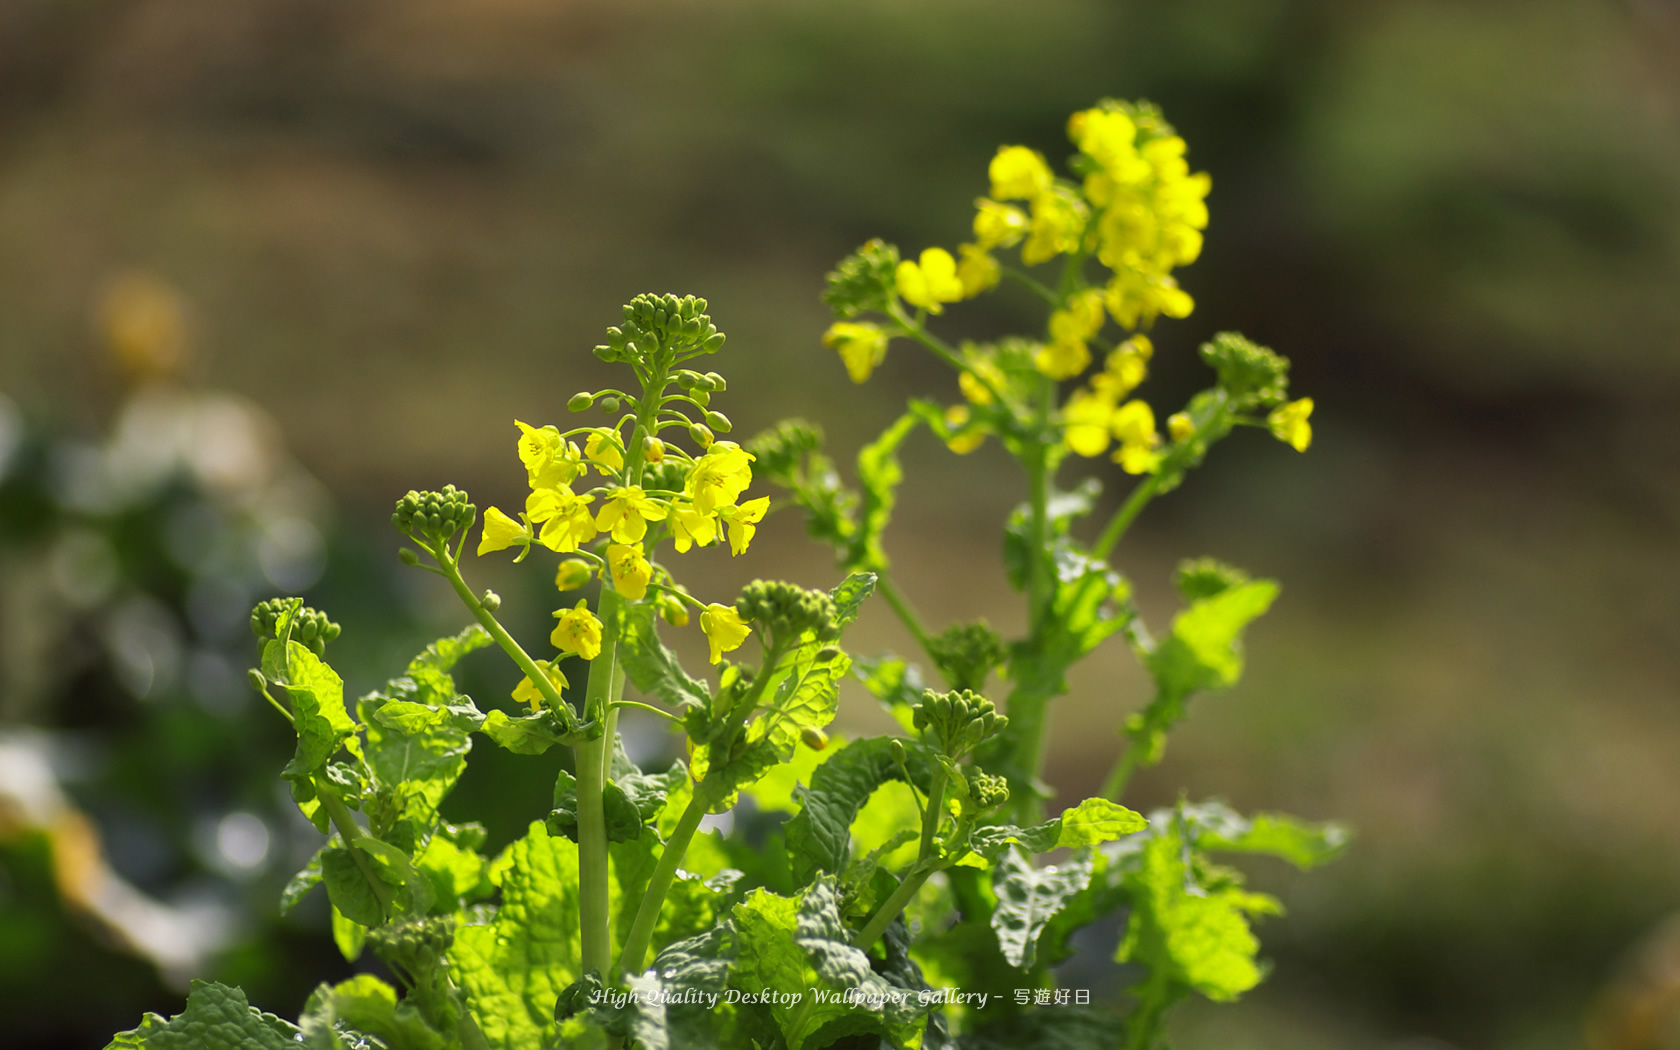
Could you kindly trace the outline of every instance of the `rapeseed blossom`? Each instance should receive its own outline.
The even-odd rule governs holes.
[[[706,606],[700,617],[700,625],[708,641],[710,652],[710,663],[715,665],[721,661],[722,654],[739,648],[751,633],[751,628],[734,607],[711,603]]]
[[[646,533],[648,521],[663,521],[668,513],[665,505],[648,497],[640,485],[613,488],[596,517],[596,527],[603,532],[610,532],[614,540],[621,544],[638,543]]]
[[[585,660],[593,660],[601,653],[603,630],[601,621],[588,609],[586,600],[580,599],[574,608],[559,610],[552,615],[559,621],[551,634],[551,643],[562,652],[573,653]]]
[[[944,303],[961,301],[965,294],[963,283],[958,277],[956,263],[950,253],[940,248],[929,248],[921,253],[919,262],[905,261],[900,262],[895,274],[896,287],[899,295],[914,306],[935,314],[942,313]]]
[[[533,711],[540,710],[543,700],[543,695],[530,677],[526,675],[512,692],[512,699],[529,704]],[[568,681],[555,662],[538,660],[536,664],[544,673],[557,692],[569,687]]]
[[[607,564],[614,588],[620,595],[631,601],[640,601],[645,595],[652,576],[652,568],[645,556],[640,543],[630,544],[613,544],[608,546],[606,553]]]
[[[732,505],[750,484],[752,455],[733,442],[721,441],[713,444],[710,450],[696,462],[686,481],[685,491],[696,510],[703,514],[711,514],[721,506]]]
[[[878,326],[870,323],[836,322],[825,333],[822,339],[824,345],[838,351],[850,377],[856,383],[864,383],[884,358],[888,342],[888,334]]]
[[[528,546],[532,539],[531,529],[522,522],[514,520],[497,508],[491,506],[485,512],[480,544],[476,551],[479,556],[515,545]]]
[[[756,531],[756,524],[761,521],[768,509],[769,497],[761,497],[737,506],[725,506],[718,509],[719,518],[726,524],[732,557],[745,551]]]
[[[1308,420],[1314,407],[1312,398],[1302,398],[1277,407],[1268,416],[1267,423],[1272,434],[1301,453],[1306,451],[1312,441],[1312,429]]]

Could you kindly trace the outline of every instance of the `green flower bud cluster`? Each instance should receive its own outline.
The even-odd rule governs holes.
[[[367,931],[367,940],[381,958],[400,967],[409,974],[424,974],[446,955],[453,942],[455,923],[452,917],[434,916],[390,923]]]
[[[310,647],[318,654],[323,654],[326,643],[336,640],[341,632],[341,625],[330,620],[324,612],[305,606],[299,611],[292,628],[290,639]],[[274,598],[259,603],[251,612],[250,626],[253,633],[261,642],[276,637],[276,625],[280,617],[296,599]]]
[[[477,518],[476,506],[469,502],[467,493],[450,484],[441,491],[410,491],[397,501],[392,518],[393,525],[401,532],[423,542],[429,541],[433,544],[447,543],[455,534],[469,528]]]
[[[987,773],[971,765],[964,770],[970,796],[977,811],[992,809],[1006,803],[1010,796],[1006,778]]]
[[[1205,558],[1183,560],[1176,569],[1174,580],[1178,590],[1187,602],[1210,598],[1249,581],[1249,575],[1242,570],[1211,558]]]
[[[897,247],[874,238],[841,262],[827,277],[827,284],[822,298],[840,319],[851,319],[867,312],[885,313],[897,298],[896,273],[900,262]]]
[[[781,422],[776,428],[757,435],[746,446],[754,456],[754,472],[787,485],[795,477],[809,454],[820,450],[823,443],[823,433],[817,426],[800,419],[792,419]]]
[[[666,371],[680,356],[715,353],[724,344],[724,338],[706,313],[707,301],[693,296],[643,294],[635,297],[624,309],[624,324],[607,330],[607,343],[595,348],[595,355],[604,361],[636,363],[657,371]]]
[[[1218,333],[1212,341],[1201,346],[1200,353],[1204,361],[1217,372],[1219,387],[1226,392],[1234,408],[1241,410],[1271,406],[1287,398],[1287,375],[1289,363],[1286,358],[1235,333]]]
[[[926,690],[920,702],[913,707],[913,725],[931,739],[932,743],[952,759],[958,759],[974,750],[979,744],[1007,727],[1008,717],[996,713],[993,702],[969,690],[963,690],[940,693]]]
[[[734,606],[744,620],[767,627],[778,641],[790,642],[810,632],[819,640],[830,640],[838,634],[836,623],[837,611],[831,598],[821,591],[804,589],[786,582],[755,580],[743,589]]]
[[[990,672],[1004,661],[1005,651],[1001,637],[982,620],[953,625],[931,640],[928,647],[930,655],[954,690],[977,690],[983,687]]]

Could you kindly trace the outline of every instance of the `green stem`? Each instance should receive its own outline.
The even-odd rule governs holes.
[[[447,550],[440,548],[430,550],[441,567],[443,575],[476,619],[540,692],[551,708],[564,720],[571,721],[571,706],[563,699],[558,689],[523,648],[506,630],[466,584],[455,561],[447,556]]]
[[[1139,765],[1136,746],[1129,741],[1104,780],[1099,796],[1118,803],[1125,791],[1131,777]]]
[[[852,940],[853,946],[865,951],[880,938],[891,923],[913,899],[927,879],[939,868],[934,863],[923,867],[919,864],[899,885]]]
[[[613,702],[609,714],[609,718],[615,717],[618,710],[625,708],[635,708],[647,711],[679,724],[683,723],[682,719],[675,715],[660,708],[642,702],[627,700],[618,700]]]
[[[947,773],[943,765],[936,767],[931,780],[924,810],[918,856],[919,860],[926,860],[934,855],[937,830],[943,816],[945,790]]]
[[[1158,472],[1136,486],[1127,499],[1111,518],[1097,542],[1091,552],[1099,559],[1106,559],[1140,513],[1159,492],[1163,475]]]
[[[915,638],[918,644],[932,658],[932,639],[917,614],[897,587],[893,584],[884,571],[878,570],[876,589]]]
[[[381,913],[388,921],[391,914],[392,904],[391,887],[373,871],[357,845],[363,835],[347,806],[331,784],[317,776],[312,779],[317,793],[330,819],[344,841],[353,860],[372,890],[381,908]]]
[[[577,744],[574,749],[574,769],[577,781],[579,864],[579,913],[582,969],[608,974],[611,963],[609,899],[609,867],[603,797],[610,740],[604,735]],[[619,595],[609,587],[603,587],[598,602],[603,627],[602,648],[592,662],[586,687],[584,718],[606,724],[617,653]]]
[[[970,369],[953,348],[930,332],[920,323],[906,314],[898,303],[890,303],[887,311],[890,317],[897,322],[905,334],[923,345],[960,373],[970,372],[993,397],[994,402],[1008,411],[1009,405],[998,388],[983,373]]]

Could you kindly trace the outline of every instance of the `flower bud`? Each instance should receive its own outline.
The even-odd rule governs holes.
[[[595,398],[593,394],[586,392],[581,392],[572,396],[567,405],[569,411],[578,412],[586,410],[593,405]]]
[[[813,727],[806,727],[801,732],[801,741],[813,751],[822,751],[828,746],[829,736],[821,730]]]
[[[840,650],[834,646],[827,646],[817,652],[813,658],[815,663],[825,663],[830,662],[840,655]]]
[[[708,383],[710,392],[724,392],[727,388],[727,384],[723,376],[715,372],[708,372],[703,375]]]
[[[662,593],[657,600],[657,604],[660,617],[667,623],[674,627],[684,627],[690,622],[690,613],[686,603],[676,596],[668,593]]]
[[[573,558],[560,563],[555,581],[557,588],[561,591],[574,590],[588,583],[594,573],[588,561]]]
[[[893,760],[896,764],[903,765],[906,761],[906,750],[901,739],[893,738],[890,744],[890,753]]]
[[[663,444],[658,438],[648,437],[644,442],[643,449],[644,460],[649,463],[659,463],[664,460],[665,452]]]
[[[719,433],[730,433],[733,427],[727,416],[718,411],[707,411],[704,417],[706,426]]]
[[[601,399],[600,405],[603,411],[608,414],[615,414],[620,411],[620,399],[614,396],[608,396]]]
[[[705,426],[697,424],[690,424],[687,429],[690,438],[703,449],[709,448],[714,440],[713,432]]]
[[[480,603],[484,609],[491,612],[495,612],[500,608],[502,601],[499,595],[492,590],[486,589],[480,599]]]
[[[399,560],[405,565],[410,567],[414,567],[420,565],[420,559],[418,553],[411,548],[407,547],[400,547],[398,553]]]
[[[709,405],[711,393],[703,387],[697,387],[691,391],[691,396],[697,404],[703,408]]]
[[[1183,441],[1190,437],[1195,431],[1195,425],[1190,416],[1185,413],[1181,412],[1170,416],[1167,422],[1168,431],[1173,440],[1179,442]]]
[[[261,671],[255,668],[248,669],[248,681],[255,692],[262,693],[266,693],[267,681],[265,677]]]

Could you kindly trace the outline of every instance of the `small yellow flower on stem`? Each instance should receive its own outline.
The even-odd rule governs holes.
[[[895,277],[898,294],[912,305],[935,314],[942,313],[944,303],[960,301],[964,296],[964,287],[957,274],[956,263],[950,253],[940,248],[929,248],[921,253],[919,262],[903,261],[898,266]]]
[[[850,377],[856,383],[864,383],[884,358],[889,339],[885,331],[873,324],[853,322],[836,322],[826,331],[822,339],[824,345],[838,351]]]
[[[946,442],[949,449],[959,455],[965,455],[977,449],[985,441],[986,431],[978,426],[961,433],[953,433],[964,429],[972,418],[972,411],[968,404],[957,404],[947,408],[944,417],[946,427],[954,434]]]
[[[516,425],[521,431],[518,447],[519,457],[527,469],[530,487],[537,488],[568,485],[582,469],[581,453],[575,444],[564,440],[554,426],[535,428],[516,420]]]
[[[701,513],[692,503],[678,502],[673,504],[669,520],[675,548],[680,554],[688,551],[691,546],[707,546],[716,540],[718,535],[718,523],[715,515]]]
[[[606,558],[615,589],[621,595],[631,601],[640,601],[645,595],[652,576],[652,569],[639,544],[614,544],[607,547]]]
[[[1000,147],[989,165],[990,197],[1000,201],[1016,199],[1032,199],[1042,194],[1051,187],[1053,180],[1052,172],[1040,154],[1023,146]]]
[[[985,198],[979,198],[974,202],[977,210],[973,223],[973,230],[979,249],[988,250],[998,247],[1011,247],[1020,242],[1029,229],[1030,221],[1026,213],[1018,208]]]
[[[1142,474],[1153,470],[1160,458],[1155,450],[1160,440],[1156,431],[1153,412],[1146,402],[1134,399],[1116,409],[1110,420],[1110,430],[1121,445],[1112,458],[1129,474]]]
[[[751,628],[734,607],[713,603],[707,605],[700,617],[701,627],[707,638],[710,650],[710,663],[715,665],[720,662],[723,653],[732,651],[740,647],[751,633]]]
[[[1113,402],[1088,390],[1074,391],[1064,406],[1062,414],[1065,429],[1064,440],[1070,450],[1083,457],[1096,457],[1108,448],[1110,441],[1109,423],[1113,412]]]
[[[668,513],[665,505],[648,497],[640,485],[614,488],[596,517],[596,526],[600,531],[610,532],[614,540],[622,544],[639,542],[646,533],[647,522],[664,520]]]
[[[533,537],[531,530],[527,525],[511,518],[497,508],[491,507],[485,511],[480,544],[476,553],[481,556],[491,552],[503,550],[513,545],[528,546]]]
[[[1075,251],[1078,247],[1088,214],[1088,208],[1076,194],[1056,186],[1032,199],[1031,232],[1022,249],[1022,261],[1028,265],[1035,265],[1048,260],[1059,254]]]
[[[1091,381],[1092,388],[1110,399],[1111,403],[1117,403],[1147,378],[1149,360],[1152,355],[1152,344],[1146,336],[1137,335],[1122,344],[1107,356],[1103,372],[1093,377]]]
[[[588,562],[575,558],[562,561],[558,568],[555,582],[559,591],[574,590],[587,584],[593,575],[593,570]]]
[[[644,438],[643,453],[645,461],[651,464],[659,463],[663,461],[665,454],[664,444],[658,439],[653,437]]]
[[[1281,406],[1271,412],[1267,418],[1268,427],[1273,435],[1300,452],[1307,451],[1312,439],[1312,428],[1308,421],[1314,406],[1312,398],[1302,398]]]
[[[958,380],[961,393],[971,404],[982,405],[990,404],[994,401],[993,390],[1004,391],[1008,383],[1007,376],[993,358],[983,352],[965,351],[965,362],[967,370],[959,374]]]
[[[538,538],[543,545],[559,553],[569,553],[594,539],[599,530],[587,507],[594,497],[577,495],[565,488],[545,488],[533,491],[527,499],[526,515],[530,520],[543,526]]]
[[[526,676],[513,690],[512,697],[515,701],[528,703],[533,711],[540,710],[544,699],[542,694],[530,677]],[[557,692],[569,687],[569,682],[559,669],[556,662],[538,660],[537,665],[545,674]]]
[[[961,244],[959,248],[960,261],[957,266],[957,277],[962,287],[964,298],[971,298],[998,285],[1001,274],[1000,264],[978,244]]]
[[[1170,416],[1167,422],[1168,431],[1173,440],[1181,442],[1189,438],[1195,431],[1195,423],[1187,413],[1179,412]]]
[[[1053,342],[1040,347],[1034,355],[1034,366],[1042,374],[1054,380],[1065,380],[1081,374],[1090,364],[1091,356],[1087,345],[1082,341],[1067,342]]]
[[[695,464],[687,478],[685,490],[696,510],[703,514],[710,514],[721,506],[733,504],[750,484],[752,455],[733,442],[717,441]]]
[[[598,472],[604,475],[621,471],[624,465],[623,454],[614,431],[598,428],[591,432],[585,443],[584,457],[596,464]]]
[[[551,643],[562,652],[573,653],[585,660],[592,660],[601,653],[603,624],[587,607],[586,600],[580,599],[574,608],[556,611],[557,625],[551,634]]]
[[[737,506],[719,507],[718,515],[726,525],[732,556],[737,556],[746,550],[756,531],[756,523],[760,522],[769,508],[769,497],[761,497]]]

